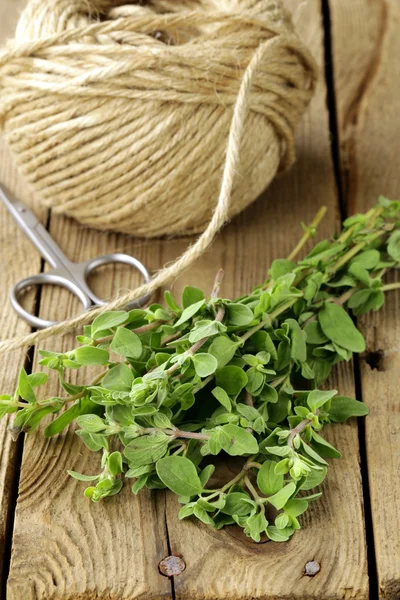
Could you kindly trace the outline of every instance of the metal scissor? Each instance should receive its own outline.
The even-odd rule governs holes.
[[[23,203],[16,199],[10,191],[0,184],[0,197],[18,225],[34,244],[44,259],[53,267],[50,271],[28,277],[17,283],[10,291],[10,300],[13,307],[20,316],[33,327],[41,329],[51,326],[57,322],[39,318],[26,311],[20,303],[19,299],[22,293],[33,285],[48,284],[57,285],[65,288],[79,298],[85,311],[95,305],[103,305],[107,303],[95,295],[88,285],[87,281],[89,274],[100,266],[117,263],[123,263],[131,266],[141,273],[146,283],[150,281],[151,277],[145,266],[137,259],[129,255],[121,253],[114,253],[98,257],[78,263],[73,263],[68,259],[36,217]],[[144,305],[150,297],[150,295],[139,298],[125,307],[129,309]]]

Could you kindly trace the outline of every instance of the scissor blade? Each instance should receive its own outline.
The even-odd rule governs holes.
[[[19,200],[2,184],[0,184],[0,198],[16,222],[26,234],[26,228],[32,228],[39,224],[37,217]]]
[[[47,231],[33,213],[7,189],[4,185],[0,184],[0,197],[6,207],[18,225],[36,247],[43,257],[53,268],[62,267],[70,271],[70,261],[68,260]]]

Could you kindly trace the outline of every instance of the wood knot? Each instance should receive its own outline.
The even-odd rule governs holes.
[[[313,577],[319,572],[321,568],[319,563],[318,562],[313,560],[314,561],[308,561],[305,566],[304,572],[306,576]]]
[[[383,363],[385,354],[384,354],[383,350],[379,349],[377,350],[368,352],[365,357],[365,360],[372,370],[384,371],[384,367]]]
[[[180,575],[185,569],[186,565],[184,561],[181,556],[177,555],[172,555],[163,559],[159,564],[159,569],[161,574],[167,577],[171,577]]]

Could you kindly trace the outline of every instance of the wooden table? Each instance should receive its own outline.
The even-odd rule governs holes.
[[[343,460],[332,461],[322,500],[313,504],[302,530],[287,544],[256,544],[236,538],[234,531],[217,532],[190,520],[178,522],[175,498],[163,492],[143,492],[134,498],[127,486],[121,495],[98,506],[82,498],[82,485],[67,476],[66,467],[88,472],[97,462],[71,432],[46,441],[39,432],[13,444],[4,422],[0,427],[0,563],[3,567],[0,597],[12,600],[113,600],[175,598],[180,600],[273,599],[321,600],[381,598],[392,600],[400,598],[400,404],[397,396],[399,379],[400,295],[393,293],[379,313],[358,320],[367,340],[367,351],[353,363],[339,366],[331,383],[344,394],[355,394],[369,405],[371,413],[366,421],[331,427],[328,438],[343,452]],[[368,209],[381,192],[391,198],[399,194],[400,172],[398,163],[400,152],[398,87],[400,72],[400,4],[398,0],[286,0],[301,35],[310,46],[322,69],[318,91],[297,134],[297,163],[287,174],[281,175],[253,207],[231,222],[210,250],[184,277],[185,282],[210,287],[216,271],[221,265],[226,271],[223,293],[228,296],[241,294],[264,279],[270,260],[287,254],[299,233],[299,221],[308,222],[323,202],[329,209],[319,235],[330,235],[343,215]],[[84,229],[69,219],[49,214],[35,202],[3,143],[0,149],[0,179],[31,204],[49,228],[52,235],[74,261],[119,249],[139,257],[154,271],[178,255],[190,240],[146,241]],[[0,206],[0,240],[1,248],[0,329],[2,338],[24,334],[29,329],[10,309],[6,293],[13,282],[41,269],[40,259]],[[18,371],[24,360],[28,370],[36,360],[35,354],[21,351],[0,359],[0,391],[14,390]],[[29,300],[39,314],[56,309],[58,317],[71,315],[77,306],[63,292],[53,289]],[[2,39],[11,35],[22,0],[1,0],[0,29]],[[158,563],[172,552],[182,555],[187,569],[172,580],[160,575]],[[95,283],[102,294],[137,283],[118,269]],[[304,575],[305,564],[313,559],[321,565],[315,578]],[[47,348],[71,347],[71,337],[45,344]],[[51,380],[49,393],[56,393],[56,382]],[[173,285],[176,290],[183,286],[180,280]]]

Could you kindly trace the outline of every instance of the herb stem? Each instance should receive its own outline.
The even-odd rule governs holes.
[[[393,283],[384,285],[380,290],[384,292],[398,289],[400,289],[400,282],[396,282],[398,283]]]
[[[287,260],[293,260],[297,255],[310,238],[315,234],[315,230],[318,225],[325,215],[327,211],[327,206],[322,206],[317,213],[314,218],[311,224],[307,228],[304,234],[290,254],[288,255]]]

